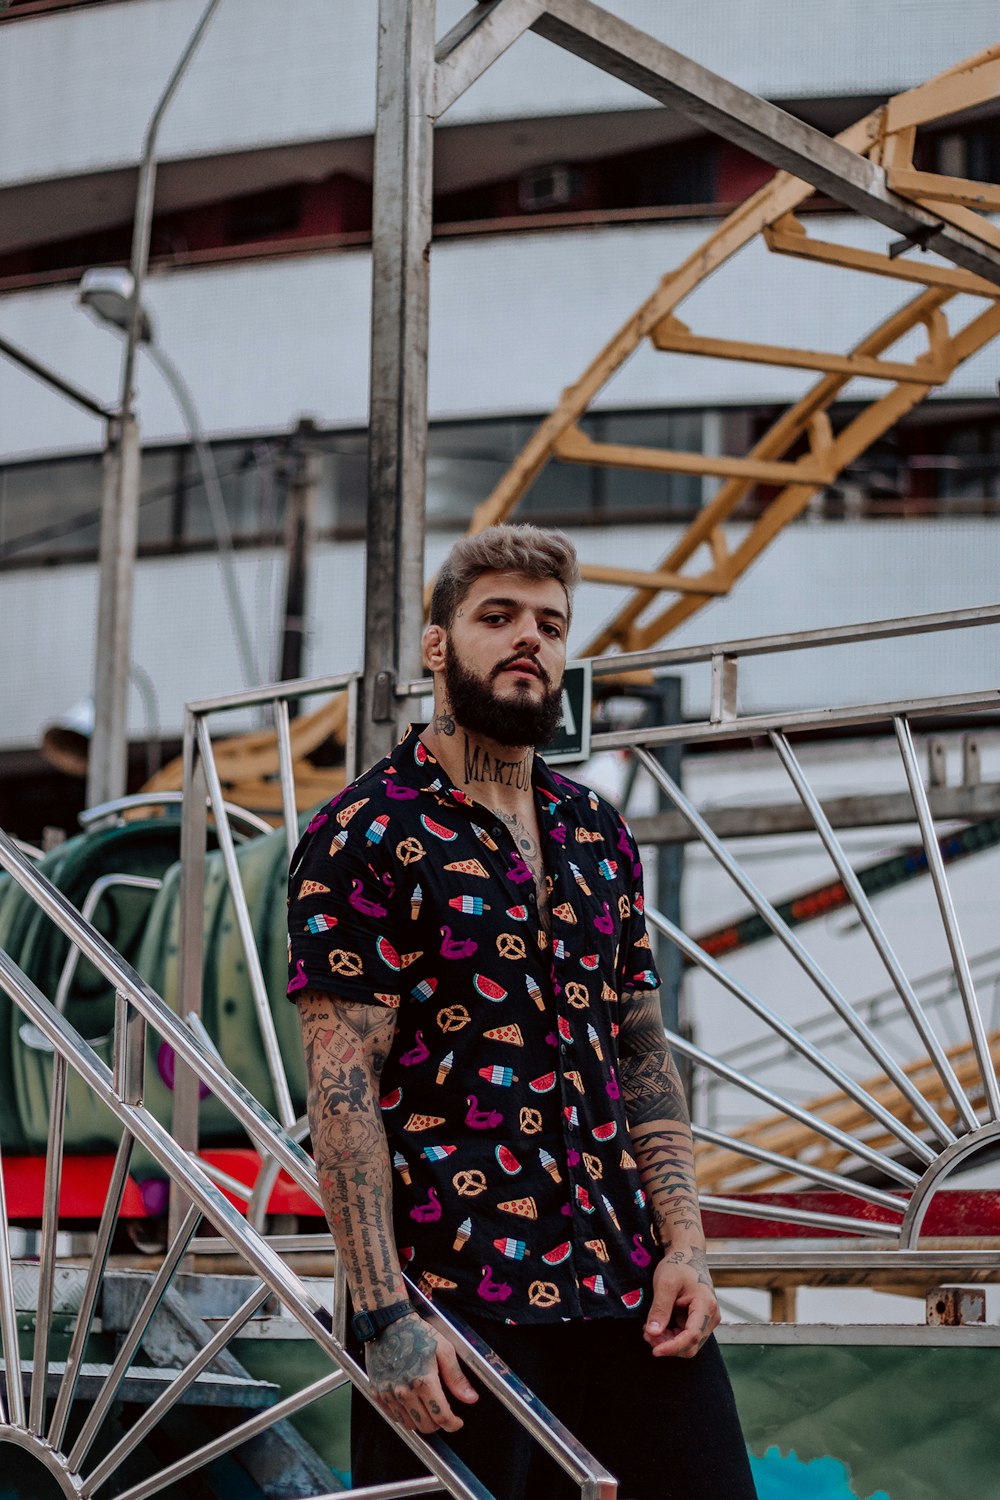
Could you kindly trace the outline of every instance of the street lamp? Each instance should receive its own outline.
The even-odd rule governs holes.
[[[245,686],[252,686],[260,676],[253,649],[247,619],[235,572],[232,538],[216,464],[205,436],[191,392],[177,368],[155,341],[155,328],[149,312],[140,301],[137,311],[138,342],[166,381],[181,411],[197,458],[219,556],[220,567],[233,630],[239,652]],[[128,335],[134,292],[134,278],[128,269],[120,268],[92,268],[86,271],[79,284],[77,301],[99,321]]]
[[[95,684],[95,729],[88,768],[87,801],[91,807],[118,798],[127,790],[126,708],[141,461],[138,424],[134,407],[134,366],[142,330],[140,300],[149,257],[156,178],[156,144],[161,121],[220,1],[208,1],[171,73],[148,121],[139,165],[131,251],[131,291],[116,417],[109,425],[102,478]]]

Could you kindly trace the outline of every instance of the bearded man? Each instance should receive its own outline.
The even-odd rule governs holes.
[[[346,1271],[353,1307],[352,1329],[383,1416],[411,1431],[446,1433],[455,1452],[500,1500],[558,1500],[577,1491],[492,1397],[473,1388],[448,1342],[408,1302],[403,1269],[443,1312],[471,1325],[619,1480],[627,1500],[752,1500],[754,1489],[730,1387],[712,1331],[719,1321],[697,1204],[690,1127],[681,1083],[665,1044],[636,845],[618,813],[593,792],[551,771],[536,752],[557,729],[577,561],[567,537],[528,526],[500,526],[456,543],[436,582],[422,650],[434,680],[434,717],[315,816],[293,859],[290,883],[290,995],[299,1006],[307,1065],[312,1143],[329,1224]],[[355,1394],[352,1413],[353,1483],[373,1486],[416,1476],[420,1464],[369,1403]]]

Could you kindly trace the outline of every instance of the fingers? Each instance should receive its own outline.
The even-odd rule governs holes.
[[[437,1377],[417,1380],[408,1385],[400,1384],[391,1389],[377,1393],[377,1404],[388,1417],[406,1430],[429,1434],[439,1429],[449,1432],[459,1431],[463,1425],[462,1420],[451,1410]]]
[[[462,1402],[471,1403],[478,1401],[478,1394],[465,1375],[454,1347],[443,1339],[439,1339],[438,1348],[438,1365],[440,1374],[449,1393]]]
[[[706,1288],[693,1295],[688,1306],[684,1307],[680,1298],[675,1305],[674,1327],[667,1325],[659,1334],[653,1331],[651,1319],[646,1328],[645,1335],[655,1357],[669,1357],[692,1358],[697,1354],[720,1321],[720,1314],[713,1294]],[[679,1316],[683,1314],[683,1323],[678,1327]]]

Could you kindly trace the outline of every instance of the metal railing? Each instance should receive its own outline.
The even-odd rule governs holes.
[[[119,1493],[119,1500],[145,1500],[350,1381],[369,1400],[368,1377],[327,1324],[317,1295],[229,1200],[205,1169],[143,1103],[147,1027],[173,1048],[177,1059],[226,1108],[266,1161],[272,1158],[315,1203],[320,1200],[313,1162],[292,1137],[233,1076],[195,1028],[179,1018],[6,835],[0,831],[0,864],[115,990],[113,1063],[110,1068],[7,953],[0,950],[0,987],[44,1037],[54,1053],[34,1350],[30,1370],[21,1360],[3,1175],[0,1170],[0,1342],[4,1357],[6,1400],[0,1400],[0,1423],[14,1429],[51,1470],[67,1495],[92,1496],[118,1471],[155,1424],[165,1418],[270,1294],[330,1361],[330,1372]],[[154,1315],[191,1246],[201,1220],[206,1220],[259,1285],[204,1349],[171,1379],[160,1397],[100,1460],[90,1462],[96,1439],[123,1386]],[[66,1436],[135,1146],[141,1146],[189,1203],[131,1328],[70,1446]],[[65,1141],[67,1079],[72,1072],[122,1126],[119,1145],[74,1330],[50,1417],[46,1420],[49,1327],[55,1281],[60,1187]],[[579,1486],[582,1500],[615,1500],[616,1482],[473,1332],[448,1323],[414,1285],[408,1291],[421,1313],[446,1330],[470,1369]],[[398,1430],[433,1476],[407,1492],[445,1491],[461,1500],[489,1500],[489,1491],[457,1460],[441,1436],[425,1437]],[[393,1485],[365,1491],[365,1495],[388,1497],[401,1491]]]

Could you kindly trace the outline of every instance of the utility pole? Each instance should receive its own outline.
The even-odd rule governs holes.
[[[396,741],[398,713],[395,691],[399,680],[419,676],[423,607],[426,459],[429,266],[432,214],[434,32],[435,6],[423,0],[379,0],[377,98],[374,152],[371,351],[364,673],[360,703],[359,752],[362,767],[385,755]]]

